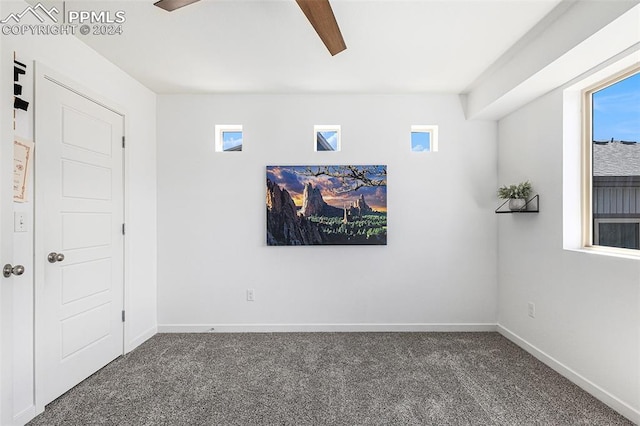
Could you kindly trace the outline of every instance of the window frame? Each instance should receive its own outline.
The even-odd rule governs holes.
[[[438,152],[438,125],[411,125],[410,138],[409,137],[410,152],[423,153],[429,153]],[[417,151],[413,151],[412,140],[412,133],[428,133],[430,136],[429,146],[429,150]]]
[[[214,148],[215,152],[225,153],[226,152],[244,152],[244,141],[243,139],[242,150],[224,150],[224,141],[223,134],[227,132],[240,132],[244,138],[243,125],[215,125],[215,137]]]
[[[636,64],[614,73],[594,84],[588,86],[583,89],[581,98],[582,120],[582,157],[581,200],[582,248],[595,249],[613,253],[640,255],[640,250],[598,245],[594,243],[596,230],[594,229],[596,222],[621,220],[613,218],[595,218],[593,212],[593,94],[615,84],[640,72],[640,64]],[[635,222],[633,218],[626,219]]]
[[[314,125],[313,144],[314,152],[320,152],[324,153],[329,152],[340,152],[342,148],[341,135],[341,125]],[[325,132],[328,131],[337,132],[337,142],[335,150],[318,150],[317,141],[317,136],[319,132]]]

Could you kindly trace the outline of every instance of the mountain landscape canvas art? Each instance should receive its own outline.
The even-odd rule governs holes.
[[[266,202],[267,226],[266,241],[269,246],[296,245],[387,245],[387,169],[386,165],[323,165],[319,166],[266,166]]]

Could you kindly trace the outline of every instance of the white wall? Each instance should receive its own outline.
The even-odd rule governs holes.
[[[160,331],[193,330],[290,330],[491,329],[496,320],[496,197],[496,122],[466,122],[457,95],[408,96],[362,95],[162,95],[158,97],[158,314]],[[388,164],[388,246],[266,247],[265,242],[265,165]],[[214,153],[214,124],[244,124],[244,151],[240,153]],[[410,153],[409,136],[411,124],[439,124],[439,153]],[[313,124],[341,124],[343,152],[313,152]],[[246,302],[247,288],[255,288],[256,302]]]
[[[511,183],[529,179],[540,196],[540,213],[529,215],[501,215],[498,225],[498,242],[499,324],[501,331],[583,387],[636,422],[640,422],[640,265],[637,260],[563,250],[563,197],[576,198],[574,194],[563,194],[563,91],[558,89],[532,102],[499,122],[499,183]],[[536,303],[536,318],[530,318],[527,313],[527,302]],[[576,225],[580,217],[574,217]]]
[[[13,228],[13,214],[14,204],[11,200],[11,165],[13,136],[18,133],[25,137],[32,137],[33,125],[33,98],[27,125],[14,132],[12,126],[13,50],[21,62],[28,63],[30,75],[20,81],[27,86],[33,83],[33,61],[40,61],[63,76],[118,106],[126,115],[126,130],[128,145],[126,153],[128,185],[126,196],[128,229],[126,251],[127,272],[126,307],[129,313],[125,327],[125,350],[129,351],[156,332],[156,160],[155,156],[156,98],[154,94],[74,37],[70,36],[2,36],[1,76],[0,139],[0,181],[2,188],[0,227],[4,230]],[[24,413],[12,420],[20,424],[33,415],[33,363],[17,362],[19,357],[29,358],[31,348],[24,344],[21,350],[16,340],[3,333],[3,372],[10,372],[13,378],[3,374],[2,381],[6,384],[8,379],[17,385],[11,398],[6,394],[12,387],[2,385],[2,424],[6,424],[15,414]],[[13,279],[10,290],[3,288],[2,296],[11,296],[11,311],[33,318],[33,282],[24,280]],[[15,243],[12,259],[2,259],[3,263],[22,263],[28,270],[33,271],[32,244]],[[19,12],[27,6],[23,1],[2,3],[2,13]],[[8,324],[13,316],[3,299],[3,330],[18,323]],[[16,208],[29,209],[29,219],[33,218],[33,205],[22,205]],[[32,242],[33,236],[31,232],[19,236]],[[21,335],[21,342],[32,341],[29,336]],[[6,357],[7,347],[11,348],[12,357]],[[5,406],[11,400],[12,407]]]

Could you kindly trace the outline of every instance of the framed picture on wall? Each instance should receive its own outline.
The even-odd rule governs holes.
[[[27,195],[28,183],[31,167],[32,169],[34,143],[28,140],[16,137],[14,140],[14,147],[13,178],[13,202],[27,202]]]
[[[387,245],[387,165],[322,165],[320,166],[266,166],[266,210],[267,218],[266,241],[269,246],[294,245]]]

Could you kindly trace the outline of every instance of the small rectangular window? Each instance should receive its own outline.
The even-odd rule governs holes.
[[[314,148],[316,152],[325,151],[331,151],[335,152],[341,150],[340,129],[340,125],[314,125]]]
[[[242,125],[215,125],[215,152],[235,152],[242,151],[243,147],[243,132]]]
[[[437,152],[438,150],[437,138],[438,130],[438,126],[432,125],[411,125],[411,152]]]
[[[640,109],[640,70],[636,69],[608,79],[585,93],[585,138],[587,158],[585,193],[586,203],[585,221],[588,225],[586,230],[589,234],[585,239],[589,245],[614,247],[640,250]]]

